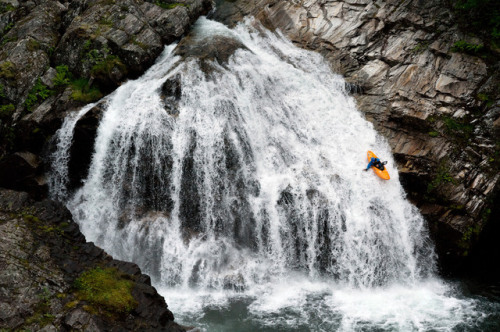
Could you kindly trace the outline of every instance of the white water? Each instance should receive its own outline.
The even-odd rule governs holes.
[[[212,21],[200,19],[196,25],[194,43],[220,34],[238,40],[248,48],[237,50],[226,65],[211,64],[215,70],[205,75],[196,59],[182,59],[174,54],[175,45],[169,46],[154,66],[141,78],[125,83],[112,95],[99,127],[88,178],[67,204],[86,237],[117,258],[137,262],[165,297],[170,308],[181,322],[201,325],[211,331],[264,329],[277,330],[422,330],[448,331],[464,320],[479,318],[473,300],[455,299],[453,289],[434,277],[434,254],[421,215],[405,199],[388,146],[356,109],[354,100],[345,93],[343,77],[333,74],[318,54],[298,49],[280,35],[253,28],[251,20],[232,30]],[[56,161],[51,190],[58,199],[66,196],[68,145],[61,143],[55,156]],[[165,111],[159,92],[163,83],[180,75],[182,94],[174,117]],[[388,162],[391,181],[382,181],[371,172],[364,172],[367,150],[372,150]],[[241,312],[234,305],[244,304],[242,321],[230,327],[222,318],[210,319],[208,311],[226,312],[228,322]],[[69,142],[75,121],[73,117],[59,133],[59,142]]]

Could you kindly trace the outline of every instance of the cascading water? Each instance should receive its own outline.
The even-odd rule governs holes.
[[[179,320],[204,326],[209,330],[360,330],[377,328],[381,330],[446,330],[455,327],[464,319],[475,319],[474,302],[450,297],[449,287],[434,277],[434,254],[421,216],[405,199],[388,147],[356,109],[354,101],[346,94],[343,79],[332,72],[318,54],[296,48],[281,36],[255,27],[250,20],[232,30],[203,18],[197,22],[190,44],[199,45],[221,36],[239,46],[226,63],[190,56],[177,56],[175,45],[168,46],[156,64],[141,78],[125,83],[110,96],[98,130],[88,176],[83,185],[66,202],[86,237],[119,259],[136,262],[152,279]],[[76,120],[93,106],[89,106],[67,120],[58,134],[58,149],[54,156],[51,190],[54,198],[67,198],[67,162],[72,130]],[[362,172],[369,148],[390,161],[388,167],[393,179],[384,183],[370,172]],[[227,319],[215,318],[217,313],[227,313]]]

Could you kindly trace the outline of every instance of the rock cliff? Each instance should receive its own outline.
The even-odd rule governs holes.
[[[173,314],[168,310],[164,300],[151,285],[150,278],[142,273],[135,264],[115,260],[101,249],[85,241],[85,237],[80,233],[78,225],[72,221],[70,212],[59,203],[47,199],[36,202],[30,199],[28,194],[0,188],[0,280],[0,329],[43,331],[123,331],[127,330],[144,331],[185,331],[186,329],[174,323]],[[108,297],[101,298],[100,293]]]
[[[111,92],[125,80],[139,76],[154,63],[166,44],[181,38],[199,16],[208,13],[212,5],[210,0],[143,1],[121,0],[77,0],[64,3],[52,0],[19,1],[15,0],[1,0],[0,10],[0,186],[19,191],[0,190],[0,330],[89,331],[122,331],[127,330],[182,331],[186,329],[172,322],[174,318],[162,298],[151,285],[148,276],[142,274],[135,264],[116,261],[91,243],[87,243],[66,209],[56,202],[47,199],[46,171],[48,162],[46,156],[52,136],[61,125],[66,114]],[[73,160],[70,166],[75,187],[86,171],[81,165],[88,164],[99,114],[99,104],[81,121],[76,134],[81,145],[72,148]]]
[[[418,206],[429,222],[444,272],[461,270],[470,261],[487,260],[486,264],[494,267],[495,257],[500,257],[494,242],[500,233],[498,217],[500,178],[500,93],[499,50],[480,34],[459,28],[460,19],[449,2],[440,0],[423,1],[419,0],[348,0],[342,1],[310,0],[277,1],[272,0],[221,2],[215,15],[217,19],[232,25],[247,15],[255,15],[267,28],[280,30],[297,45],[320,52],[330,63],[333,70],[345,76],[350,92],[354,94],[359,108],[387,140],[392,148],[404,186],[410,199]]]

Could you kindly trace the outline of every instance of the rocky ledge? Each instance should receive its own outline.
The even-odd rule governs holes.
[[[261,0],[253,2],[243,1],[221,2],[215,18],[232,25],[247,15],[255,15],[267,28],[280,30],[297,45],[320,52],[330,62],[332,69],[346,77],[348,91],[354,94],[359,108],[389,142],[396,160],[402,182],[410,198],[420,209],[429,222],[444,272],[457,271],[467,266],[469,262],[485,260],[485,264],[494,267],[500,254],[495,242],[500,234],[498,220],[500,205],[500,91],[499,50],[485,40],[459,29],[457,14],[449,2],[441,0],[420,1],[416,0],[347,0],[343,1],[311,0],[278,1],[273,0]]]
[[[185,327],[180,326],[173,322],[174,316],[168,309],[164,300],[151,285],[150,278],[142,273],[136,264],[115,260],[92,243],[86,242],[77,225],[71,218],[70,212],[60,204],[48,199],[36,202],[30,199],[28,193],[0,189],[0,283],[0,329],[42,331],[186,331]]]

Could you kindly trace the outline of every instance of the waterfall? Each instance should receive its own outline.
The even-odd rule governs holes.
[[[152,277],[153,284],[161,290],[174,313],[206,311],[201,295],[213,303],[248,296],[247,308],[259,322],[259,330],[266,326],[297,327],[284,310],[279,316],[272,316],[284,308],[307,306],[311,297],[319,304],[313,307],[325,325],[315,330],[352,329],[361,326],[359,322],[378,321],[388,329],[449,324],[472,308],[472,304],[447,297],[448,289],[434,276],[435,258],[423,218],[405,198],[388,145],[358,111],[342,77],[333,73],[319,54],[297,48],[280,34],[267,31],[249,20],[232,29],[202,17],[196,24],[188,45],[169,45],[152,68],[140,78],[123,84],[109,98],[98,129],[88,176],[66,202],[86,237],[117,258],[135,262]],[[75,116],[67,119],[59,133],[51,189],[54,198],[68,198],[66,190],[68,149],[75,120],[90,108],[86,106]],[[393,300],[399,304],[407,296],[418,302],[412,309],[422,313],[422,320],[410,313],[401,318],[396,308],[383,317],[373,318],[346,314],[359,298],[368,295],[376,301]],[[227,61],[197,54],[208,43],[220,37],[237,46]],[[367,150],[372,150],[387,161],[391,181],[382,181],[371,172],[364,172]],[[433,298],[433,307],[449,305],[437,313],[417,301],[414,296]],[[299,321],[307,321],[312,314],[294,313]],[[411,292],[424,283],[430,285],[421,292]]]

